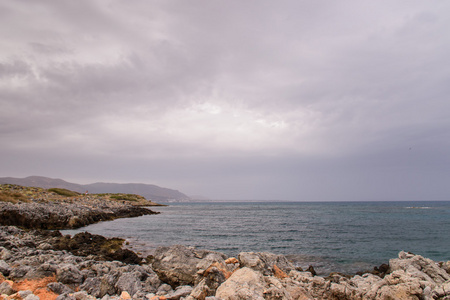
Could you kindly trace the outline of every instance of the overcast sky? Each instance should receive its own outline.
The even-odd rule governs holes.
[[[301,200],[450,200],[450,1],[416,0],[347,1],[295,0],[290,1],[140,0],[17,1],[0,0],[0,176],[22,177],[40,175],[79,183],[108,182],[155,184],[178,190],[188,195],[202,195],[215,199]]]

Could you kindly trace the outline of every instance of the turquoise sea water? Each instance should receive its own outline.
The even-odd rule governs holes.
[[[181,244],[223,252],[230,256],[235,256],[241,251],[268,252],[286,255],[296,264],[305,268],[311,263],[321,275],[334,271],[350,273],[370,269],[395,257],[401,250],[413,252],[437,261],[450,260],[450,201],[444,202],[255,202],[232,202],[171,204],[167,207],[151,207],[162,214],[112,221],[95,224],[76,230],[67,230],[62,233],[69,234],[85,231],[106,236],[124,237],[148,250],[163,245]]]

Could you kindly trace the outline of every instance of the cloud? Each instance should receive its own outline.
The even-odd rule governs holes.
[[[385,198],[398,199],[416,194],[424,198],[444,195],[448,190],[443,181],[441,163],[447,161],[444,154],[448,149],[449,71],[445,68],[450,42],[447,32],[450,21],[446,13],[449,4],[440,0],[431,4],[418,1],[373,2],[344,1],[339,4],[301,1],[218,2],[204,1],[135,1],[131,4],[119,1],[61,1],[57,3],[42,1],[33,3],[5,2],[0,4],[0,121],[1,153],[5,161],[4,176],[25,176],[33,174],[97,181],[134,181],[156,183],[181,189],[192,194],[204,193],[216,198],[306,199]],[[417,153],[415,160],[404,160],[404,151]],[[423,192],[406,190],[411,185],[422,188]]]

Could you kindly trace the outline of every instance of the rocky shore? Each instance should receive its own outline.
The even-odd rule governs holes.
[[[120,200],[121,198],[116,195],[108,194],[82,195],[71,191],[54,189],[61,194],[48,190],[40,189],[7,184],[9,185],[0,185],[0,196],[2,197],[0,203],[0,225],[12,225],[32,229],[69,229],[82,227],[96,222],[112,220],[119,218],[126,218],[154,214],[158,213],[143,206],[144,205],[150,206],[155,204],[135,195],[134,198],[127,197],[132,200]],[[121,197],[127,199],[126,194]]]
[[[143,257],[124,247],[124,240],[116,238],[110,239],[84,232],[71,236],[63,236],[59,231],[46,228],[66,228],[84,224],[70,222],[75,218],[91,221],[101,221],[86,212],[108,210],[129,205],[122,202],[107,203],[105,199],[94,202],[80,196],[78,201],[38,201],[13,203],[14,201],[0,203],[0,217],[3,223],[13,223],[0,227],[0,300],[11,299],[35,300],[39,299],[80,300],[103,299],[141,299],[145,300],[182,299],[186,300],[293,299],[411,299],[419,300],[450,299],[450,262],[436,262],[418,255],[401,251],[397,257],[370,272],[354,275],[332,273],[325,277],[316,276],[313,267],[303,270],[295,267],[285,256],[269,253],[242,252],[235,257],[228,257],[222,253],[178,245],[158,248],[151,256]],[[60,206],[71,212],[61,211]],[[110,205],[105,208],[101,205]]]
[[[140,258],[133,252],[120,248],[123,240],[106,238],[86,233],[79,233],[73,237],[63,236],[57,231],[31,230],[27,231],[13,226],[0,226],[0,299],[79,299],[187,299],[329,299],[450,299],[450,262],[438,263],[424,257],[400,251],[398,258],[390,260],[386,273],[377,275],[370,273],[352,276],[334,273],[326,277],[314,276],[311,271],[297,270],[284,256],[275,254],[246,252],[230,258],[221,253],[182,246],[160,247],[152,257]]]

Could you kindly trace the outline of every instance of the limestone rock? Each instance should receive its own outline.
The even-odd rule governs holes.
[[[261,273],[247,267],[244,267],[234,272],[217,290],[215,296],[224,300],[246,300],[244,299],[253,300],[264,300],[264,288],[265,284],[264,279]]]
[[[241,267],[248,267],[261,272],[265,275],[274,275],[274,265],[276,265],[278,269],[283,271],[285,274],[296,268],[287,260],[286,256],[263,252],[259,253],[251,252],[243,252],[238,255],[239,262]]]
[[[91,277],[86,279],[80,287],[80,289],[85,291],[91,295],[95,297],[99,298],[103,297],[106,293],[107,292],[102,291],[102,281],[100,278],[96,277]],[[58,293],[61,294],[63,293]]]
[[[178,245],[167,247],[160,247],[156,250],[152,264],[153,269],[158,275],[162,281],[167,283],[174,287],[182,285],[196,285],[201,279],[199,275],[203,273],[203,269],[208,267],[214,260],[224,261],[227,257],[223,254],[205,250],[199,250],[189,247]]]
[[[47,289],[48,289],[53,292],[60,295],[61,294],[69,293],[73,293],[73,290],[67,286],[59,282],[52,282],[48,284],[47,285]]]
[[[0,260],[0,273],[4,275],[4,276],[8,276],[11,270],[10,266],[3,260]]]
[[[0,294],[12,295],[13,294],[17,292],[10,284],[9,282],[5,281],[4,282],[0,284]]]
[[[130,273],[125,273],[120,276],[116,284],[117,285],[115,285],[119,292],[125,291],[129,293],[132,296],[137,292],[142,289],[142,284],[138,275],[139,274],[128,272]]]
[[[389,261],[390,271],[391,272],[398,270],[403,270],[411,273],[417,271],[422,273],[421,275],[427,280],[431,279],[435,284],[441,284],[450,279],[450,275],[446,271],[433,261],[431,259],[425,258],[419,255],[415,255],[411,254],[401,251],[398,259],[392,259]]]
[[[59,282],[66,284],[79,284],[83,282],[83,277],[79,269],[75,266],[71,264],[64,264],[59,267],[56,271],[56,277]]]
[[[164,296],[169,300],[177,300],[181,298],[181,297],[185,297],[189,295],[192,291],[194,289],[190,286],[186,285],[187,286],[179,286],[176,290],[169,293]]]

